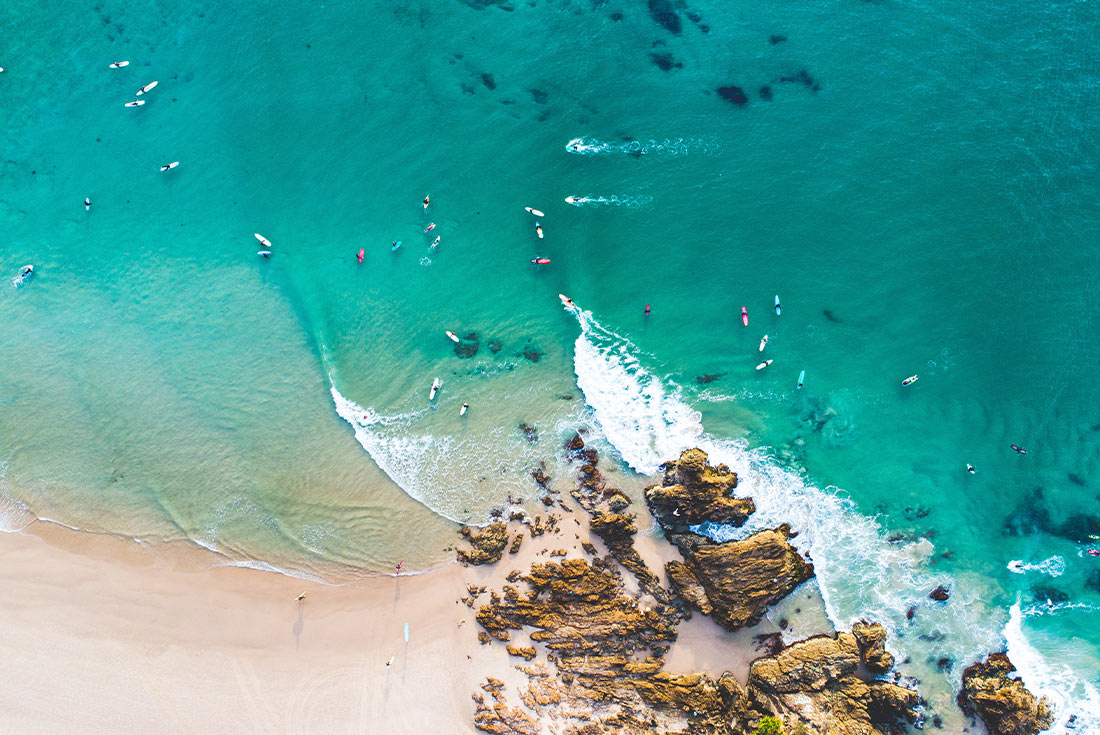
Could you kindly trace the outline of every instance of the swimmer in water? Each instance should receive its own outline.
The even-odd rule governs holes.
[[[1023,455],[1027,454],[1026,450],[1014,444],[1010,445],[1010,447],[1019,454]]]
[[[1086,554],[1087,553],[1091,556],[1096,557],[1100,557],[1100,550],[1091,548],[1086,550]]]
[[[968,463],[966,466],[967,472],[971,474],[975,474],[976,470],[973,466]]]
[[[436,223],[432,222],[433,223],[430,223],[428,227],[424,229],[424,232],[427,233],[431,231],[436,228]]]
[[[916,375],[914,375],[909,377],[902,381],[902,385],[905,386],[911,385],[919,380],[919,377]]]
[[[644,314],[647,318],[650,314],[651,308],[649,304],[648,303],[645,307]]]
[[[541,224],[536,222],[535,229],[536,232],[539,238],[543,238],[543,231],[541,225]]]

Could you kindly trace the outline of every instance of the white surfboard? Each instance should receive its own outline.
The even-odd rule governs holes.
[[[535,216],[539,217],[543,217],[546,215],[541,211],[537,210],[530,207],[523,207],[527,212]]]
[[[262,257],[267,258],[272,254],[270,250],[259,250],[261,251],[257,251],[257,255],[261,256]]]
[[[268,249],[272,247],[271,243],[265,237],[258,233],[254,233],[255,238]]]
[[[564,306],[571,307],[575,306],[574,302],[568,297],[563,294],[559,293],[558,295],[560,299]]]
[[[764,349],[768,341],[768,336],[764,335],[759,344],[759,350],[761,353]]]
[[[429,401],[434,400],[438,391],[441,386],[441,382],[437,377],[433,381],[429,396]]]
[[[781,313],[780,297],[776,294],[774,303],[776,315],[779,316]]]
[[[769,359],[757,365],[755,369],[759,371],[772,364],[773,360]]]
[[[108,67],[113,69],[122,68],[129,65],[131,63],[128,61],[117,61],[110,64]]]
[[[460,416],[464,416],[467,412],[468,408],[468,404],[464,403],[461,408],[460,411]]]
[[[456,343],[460,343],[460,339],[458,337],[453,331],[447,330],[445,333],[447,337]]]
[[[145,100],[134,100],[136,101],[127,102],[124,106],[129,108],[141,106],[145,104]]]
[[[160,83],[157,81],[152,81],[141,88],[136,92],[136,96],[140,96],[156,87]]]
[[[175,161],[168,164],[164,165],[160,167],[160,171],[164,172],[175,168],[180,165],[180,161]]]

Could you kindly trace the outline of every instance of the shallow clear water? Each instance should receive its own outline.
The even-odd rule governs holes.
[[[1094,618],[1100,566],[1083,552],[1100,528],[1096,373],[1098,150],[1091,118],[1099,99],[1096,7],[1075,1],[1041,5],[858,3],[845,6],[695,3],[678,10],[679,34],[658,25],[643,2],[541,2],[480,10],[454,0],[445,3],[191,6],[102,2],[86,8],[6,2],[0,100],[6,142],[0,178],[0,272],[34,263],[36,275],[20,288],[0,288],[0,478],[10,527],[35,514],[80,527],[153,539],[186,537],[240,559],[331,577],[390,569],[397,559],[421,568],[447,559],[455,520],[480,520],[510,495],[531,497],[530,468],[554,460],[559,439],[577,422],[594,423],[629,468],[645,473],[689,443],[703,443],[738,469],[763,509],[757,523],[789,518],[805,529],[834,620],[872,613],[891,624],[916,673],[949,682],[974,655],[1003,646],[1011,605],[1020,599],[1016,649],[1029,679],[1085,709],[1100,679]],[[446,330],[477,337],[477,355],[458,358]],[[1038,564],[1058,556],[1064,573],[1007,569],[1010,560]],[[953,601],[937,608],[925,596],[934,584],[951,584]],[[122,107],[142,84],[157,79],[144,108]],[[579,322],[559,306],[560,291],[589,313]],[[256,231],[273,241],[271,260],[256,258]],[[738,107],[715,90],[737,85],[748,100]],[[524,205],[544,210],[542,241]],[[444,384],[435,402],[426,400],[434,376]],[[520,423],[536,427],[540,441],[526,442]],[[934,673],[938,658],[951,658],[953,671]]]

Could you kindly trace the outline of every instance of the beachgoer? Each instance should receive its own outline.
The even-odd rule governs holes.
[[[1091,548],[1086,550],[1086,554],[1087,553],[1091,556],[1096,557],[1100,557],[1100,550]]]
[[[296,597],[296,601],[301,602],[305,599],[306,595],[305,591]]]
[[[426,209],[428,208],[430,201],[430,196],[426,196],[423,200],[423,208]]]
[[[433,222],[434,223],[430,223],[428,227],[424,229],[425,233],[429,232],[435,228],[436,224]]]
[[[439,245],[441,238],[441,236],[437,236],[431,245],[433,249]]]
[[[468,403],[463,402],[460,412],[460,416],[464,415],[467,413],[468,409]]]
[[[403,561],[404,560],[397,562],[396,569],[396,574],[400,574],[402,569]]]
[[[386,668],[390,667],[395,659],[395,656],[391,656],[391,658],[386,664]]]

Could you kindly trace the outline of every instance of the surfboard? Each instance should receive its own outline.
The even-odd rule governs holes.
[[[759,350],[761,353],[764,349],[768,341],[768,336],[764,335],[759,344]]]
[[[175,168],[180,165],[180,161],[175,161],[168,164],[164,165],[160,167],[160,171],[164,172]]]
[[[91,201],[90,198],[85,198],[84,202],[86,209],[86,210],[90,210],[91,205]]]
[[[117,69],[118,68],[123,68],[131,63],[128,61],[117,61],[110,64],[109,68]]]
[[[427,233],[431,231],[436,228],[436,223],[432,222],[434,223],[430,223],[428,227],[424,229],[424,232]]]
[[[803,387],[804,378],[805,374],[805,370],[802,370],[799,375],[798,379],[797,388],[800,389]]]
[[[403,241],[397,241],[393,245],[392,244],[391,251],[395,251],[401,247],[403,243],[401,242]]]
[[[918,375],[914,375],[909,377],[902,381],[902,386],[907,386],[912,384],[918,381],[919,379]]]
[[[541,211],[537,210],[530,207],[524,207],[525,211],[535,216],[539,217],[543,217],[546,215]]]
[[[439,245],[441,240],[441,236],[437,236],[433,242],[432,242],[430,247],[434,249],[435,248]]]
[[[361,248],[358,253],[357,256],[358,263],[362,263],[364,259],[365,252],[365,248]]]
[[[743,325],[747,327],[749,322],[746,306],[742,306],[741,318],[742,318]]]
[[[128,102],[123,105],[126,107],[137,107],[141,106],[145,104],[145,100],[137,100]]]
[[[778,317],[781,313],[781,308],[779,296],[775,295],[775,311]]]
[[[535,228],[538,238],[541,239],[545,236],[539,222],[536,222]]]
[[[410,632],[409,623],[405,621],[404,626],[404,639],[407,644],[409,642]]]
[[[422,203],[423,205],[423,209],[427,209],[430,203],[430,196],[425,196]]]
[[[159,82],[158,81],[154,81],[145,85],[140,89],[136,92],[136,96],[140,96],[158,86]]]
[[[464,403],[461,408],[460,411],[460,416],[464,416],[467,412],[468,408],[468,404]]]
[[[574,307],[575,305],[573,301],[568,297],[563,294],[559,293],[558,295],[560,300],[565,306],[570,307]]]
[[[269,257],[271,255],[271,251],[269,250],[259,250],[261,251],[257,251],[257,255],[261,256],[265,258]]]
[[[769,359],[757,365],[755,369],[759,371],[773,363],[773,359]]]
[[[547,258],[535,258],[530,261],[530,263],[542,265],[551,263],[551,259]]]
[[[267,248],[270,249],[272,246],[269,240],[268,241],[265,237],[258,233],[254,233],[254,237],[262,244]]]
[[[438,391],[441,386],[441,384],[438,378],[435,378],[431,387],[429,397],[430,401],[434,399]]]
[[[445,333],[447,337],[451,340],[456,343],[460,343],[460,339],[458,337],[454,332],[447,330]]]

